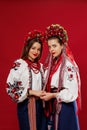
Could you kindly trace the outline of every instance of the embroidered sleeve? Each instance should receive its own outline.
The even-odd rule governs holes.
[[[76,71],[73,65],[71,64],[67,66],[66,67],[64,73],[64,79],[63,88],[59,93],[57,96],[58,101],[61,102],[61,101],[66,102],[71,102],[77,99],[78,95],[78,84],[76,75]]]
[[[13,100],[13,101],[17,102],[21,102],[25,99],[26,99],[27,96],[28,82],[29,79],[27,78],[29,78],[28,73],[27,67],[25,61],[24,62],[21,58],[20,60],[15,61],[11,69],[7,79],[7,88],[6,89],[8,94]]]

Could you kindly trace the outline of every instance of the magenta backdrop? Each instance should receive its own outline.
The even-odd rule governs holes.
[[[66,28],[69,36],[69,45],[72,50],[72,51],[79,66],[80,70],[81,77],[82,83],[82,109],[79,114],[79,117],[81,130],[85,130],[85,126],[87,125],[87,116],[86,112],[87,108],[87,78],[86,74],[87,72],[87,53],[87,46],[86,48],[87,40],[87,4],[86,0],[52,0],[4,0],[0,0],[0,46],[1,44],[0,51],[1,66],[0,71],[0,89],[1,87],[0,94],[0,130],[19,130],[19,129],[16,110],[16,104],[12,102],[10,98],[8,96],[5,89],[6,87],[6,79],[9,72],[9,70],[14,60],[20,57],[21,52],[23,45],[24,35],[29,31],[35,29],[40,29],[44,31],[46,27],[47,26],[53,23],[57,23],[60,24]],[[43,56],[41,60],[43,62],[46,56],[46,52],[48,51],[46,44],[44,47]]]

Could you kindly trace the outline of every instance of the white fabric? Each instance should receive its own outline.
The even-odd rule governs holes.
[[[37,74],[34,73],[32,69],[31,72],[32,70],[32,90],[41,90],[41,76],[40,72]]]
[[[59,93],[58,91],[57,98],[58,102],[67,102],[65,103],[71,102],[75,100],[76,100],[76,99],[78,96],[78,85],[76,77],[76,72],[74,68],[74,67],[69,60],[66,60],[66,63],[64,73],[64,77],[63,86],[61,86],[65,89],[62,89]],[[59,80],[59,73],[61,64],[58,69],[53,75],[51,82],[51,88],[55,88],[54,87],[58,88]],[[71,69],[71,71],[69,70],[67,69]],[[46,77],[46,73],[47,73],[46,71],[45,75]]]
[[[30,86],[29,85],[29,70],[28,65],[23,59],[19,59],[14,62],[17,62],[21,64],[19,65],[21,66],[17,67],[17,70],[13,69],[11,69],[7,79],[7,84],[9,85],[10,84],[14,84],[14,82],[18,82],[18,81],[22,82],[22,85],[19,87],[24,89],[21,89],[17,92],[20,93],[21,93],[21,95],[18,100],[17,102],[21,102],[27,98],[27,90]],[[41,76],[40,72],[37,74],[36,74],[32,71],[31,70],[32,74],[32,89],[35,90],[41,90],[42,85],[41,84]],[[11,88],[7,88],[7,92],[13,99],[12,94],[13,93],[8,93],[10,89]]]

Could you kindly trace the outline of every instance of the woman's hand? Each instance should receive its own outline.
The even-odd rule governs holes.
[[[48,101],[52,99],[52,98],[56,98],[57,93],[54,93],[44,92],[44,95],[41,95],[40,98],[41,99],[45,101]]]
[[[45,95],[45,92],[40,90],[29,90],[29,92],[30,96],[34,95],[32,96],[40,97]]]

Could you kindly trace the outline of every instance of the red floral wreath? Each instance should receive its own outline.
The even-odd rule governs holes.
[[[57,36],[62,42],[63,44],[67,42],[68,40],[67,32],[66,31],[63,27],[58,24],[52,24],[52,25],[47,27],[45,32],[45,36],[46,42],[49,38]]]
[[[33,31],[27,33],[29,34],[25,35],[24,40],[25,44],[29,41],[35,38],[39,39],[42,43],[44,39],[44,35],[43,32],[42,32],[38,30],[35,30]]]

